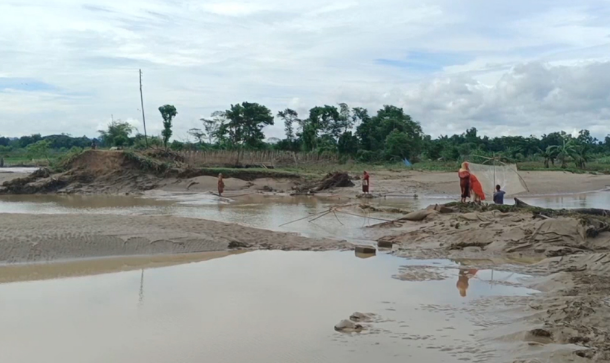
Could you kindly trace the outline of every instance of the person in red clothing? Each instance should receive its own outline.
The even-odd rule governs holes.
[[[364,170],[362,181],[362,190],[364,194],[368,194],[369,193],[370,179],[370,175],[365,171]]]

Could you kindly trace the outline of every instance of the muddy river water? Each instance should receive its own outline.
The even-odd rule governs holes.
[[[0,285],[0,339],[3,347],[0,351],[0,361],[5,362],[245,362],[368,362],[372,361],[395,362],[427,360],[437,362],[488,361],[499,358],[502,343],[485,339],[485,330],[499,322],[497,317],[476,312],[485,308],[485,298],[496,297],[501,304],[503,297],[532,294],[536,291],[517,286],[523,276],[489,271],[471,271],[466,294],[462,294],[456,286],[466,273],[457,261],[425,261],[411,261],[384,254],[363,260],[347,252],[298,252],[260,251],[176,266],[82,277]],[[333,325],[356,311],[376,314],[361,334],[345,334],[333,331]],[[399,277],[407,267],[436,274],[434,281],[405,281]]]
[[[256,363],[281,362],[503,362],[513,355],[526,356],[538,349],[561,349],[550,345],[543,348],[529,345],[518,339],[511,339],[506,323],[518,321],[520,314],[515,308],[521,297],[538,293],[523,286],[528,276],[505,272],[472,269],[467,261],[431,260],[422,261],[399,258],[383,253],[373,256],[357,256],[352,252],[296,252],[261,251],[236,254],[204,255],[154,268],[140,268],[130,259],[109,259],[96,261],[97,267],[88,272],[69,274],[70,262],[50,271],[44,265],[27,267],[34,272],[30,281],[11,282],[11,277],[1,279],[0,288],[0,362],[118,362],[252,362]],[[380,222],[371,218],[341,213],[328,215],[314,222],[303,221],[285,224],[308,215],[314,215],[340,203],[354,203],[347,200],[248,196],[230,201],[199,194],[159,194],[146,198],[67,196],[16,196],[0,198],[0,213],[91,213],[169,215],[210,219],[275,230],[296,232],[315,237],[331,237],[363,242],[369,241],[364,225]],[[609,205],[610,193],[602,192],[594,194],[523,199],[534,205],[553,207],[593,207]],[[373,314],[361,333],[346,334],[334,331],[333,326],[355,312]],[[377,206],[413,209],[445,201],[432,198],[390,199],[370,202]],[[10,266],[0,266],[0,273],[10,277]],[[375,214],[375,218],[393,218],[391,214]]]

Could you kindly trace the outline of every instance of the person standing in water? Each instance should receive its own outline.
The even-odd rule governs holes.
[[[504,199],[505,191],[502,191],[500,185],[496,185],[496,192],[494,192],[493,197],[494,203],[499,205],[503,205],[504,203]]]
[[[363,172],[362,185],[362,190],[363,194],[368,194],[369,192],[370,179],[370,175],[365,171]]]
[[[224,183],[222,174],[220,173],[218,176],[218,192],[219,196],[222,196],[222,194],[224,191],[225,184]]]

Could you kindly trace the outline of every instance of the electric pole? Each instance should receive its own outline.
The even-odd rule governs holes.
[[[142,83],[142,72],[140,68],[139,73],[140,90],[141,102],[141,106],[143,122],[145,139],[145,144],[147,148],[148,146],[147,137],[146,124],[145,119],[145,115],[143,103]]]

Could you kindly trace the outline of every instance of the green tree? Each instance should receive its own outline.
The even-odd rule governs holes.
[[[344,121],[342,120],[338,109],[334,106],[325,105],[324,107],[317,106],[311,109],[310,108],[309,117],[304,123],[309,126],[310,131],[315,130],[316,138],[321,134],[329,134],[336,140],[344,130]]]
[[[203,145],[203,140],[206,135],[207,134],[200,129],[198,128],[191,128],[187,133],[193,137],[197,142],[199,146]]]
[[[340,154],[355,155],[358,150],[358,141],[357,136],[353,135],[351,131],[345,131],[339,138],[337,145],[337,150]]]
[[[588,155],[590,146],[586,144],[577,144],[572,147],[571,152],[571,156],[574,161],[576,166],[581,169],[586,169],[586,163],[590,160]]]
[[[303,123],[298,117],[298,112],[288,108],[283,111],[278,112],[277,117],[282,118],[280,119],[284,120],[286,139],[292,141],[295,139],[294,126],[295,121],[299,125]]]
[[[318,142],[317,131],[316,127],[312,123],[308,123],[303,127],[302,138],[302,143],[304,151],[309,151],[314,150],[317,146]]]
[[[388,135],[386,139],[384,152],[387,159],[392,160],[398,160],[409,159],[412,155],[412,149],[410,143],[412,141],[410,137],[405,133],[395,129]]]
[[[101,137],[103,144],[108,147],[115,146],[122,146],[129,137],[132,132],[134,128],[129,123],[118,120],[116,121],[112,121],[108,126],[107,130],[102,130],[98,131]],[[121,145],[116,144],[120,143]]]
[[[574,146],[574,140],[567,134],[563,133],[561,143],[560,145],[553,145],[548,148],[547,151],[556,155],[561,162],[561,168],[567,168],[567,160],[569,156],[575,152]]]
[[[226,122],[220,125],[218,134],[229,141],[232,147],[241,147],[245,146],[253,148],[261,146],[264,139],[264,135],[262,130],[265,126],[274,124],[274,119],[270,110],[266,107],[257,103],[242,102],[241,104],[231,105],[231,108],[225,112]]]
[[[345,133],[353,127],[357,119],[358,118],[354,116],[353,112],[346,103],[339,103],[339,116],[338,123],[339,123],[337,127],[343,127],[343,133]]]
[[[163,120],[163,126],[162,135],[164,147],[167,148],[168,142],[172,135],[172,122],[173,118],[177,115],[177,109],[172,105],[165,105],[158,108],[162,116]]]
[[[206,119],[204,118],[200,119],[203,123],[204,131],[208,138],[208,143],[213,145],[213,142],[219,138],[219,132],[221,125],[226,124],[226,117],[224,111],[216,111],[211,114],[211,119]]]
[[[46,140],[41,140],[27,146],[27,154],[30,159],[33,159],[37,157],[44,157],[48,162],[48,158],[50,146],[50,142]]]

